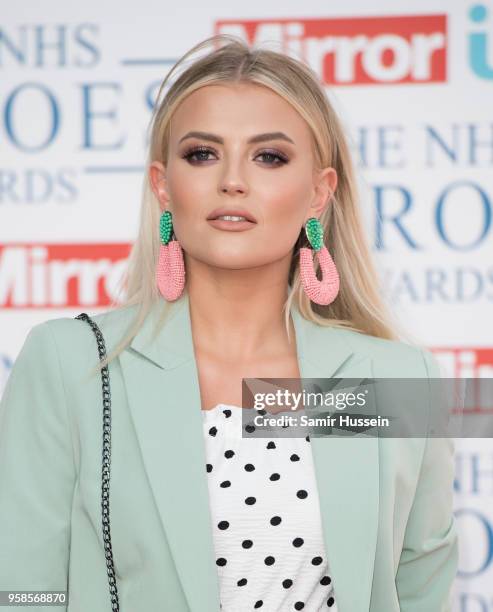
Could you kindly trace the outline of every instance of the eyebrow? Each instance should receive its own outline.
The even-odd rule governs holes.
[[[253,136],[248,139],[247,144],[262,142],[272,140],[284,140],[294,144],[296,143],[283,132],[271,132],[269,133],[264,133]],[[220,144],[224,144],[223,138],[211,133],[199,131],[190,131],[179,140],[179,144],[186,139],[195,137],[200,139],[207,140]]]

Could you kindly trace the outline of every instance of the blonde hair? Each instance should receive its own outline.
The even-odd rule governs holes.
[[[297,59],[268,49],[252,49],[240,39],[230,35],[215,35],[200,42],[179,59],[161,84],[150,123],[150,140],[144,180],[138,235],[129,256],[126,272],[121,284],[124,292],[123,298],[111,305],[117,309],[138,305],[137,314],[118,345],[98,366],[102,367],[116,357],[129,345],[157,300],[164,301],[158,292],[155,277],[160,245],[159,222],[161,212],[158,201],[151,188],[148,169],[153,160],[167,164],[171,117],[182,101],[194,91],[205,85],[247,83],[263,85],[281,96],[299,112],[311,130],[317,168],[334,167],[338,178],[336,190],[319,220],[324,228],[324,241],[332,255],[340,276],[340,290],[335,302],[325,307],[310,302],[301,285],[299,269],[299,248],[309,245],[303,227],[294,248],[288,281],[289,291],[284,308],[286,328],[289,336],[289,318],[293,300],[304,318],[323,326],[333,326],[387,339],[398,339],[398,324],[392,319],[382,296],[379,280],[372,260],[359,209],[355,174],[348,144],[340,121],[312,69]],[[192,54],[212,44],[225,43],[213,51],[196,60],[175,80],[160,103],[161,94],[178,67]],[[162,326],[167,311],[164,306],[157,330]]]

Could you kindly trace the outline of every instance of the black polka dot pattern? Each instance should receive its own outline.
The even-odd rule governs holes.
[[[241,407],[219,404],[211,410],[203,411],[204,437],[206,448],[206,469],[204,473],[209,493],[216,567],[219,580],[222,612],[243,610],[320,612],[325,609],[337,611],[333,582],[330,573],[323,535],[317,486],[309,437],[266,439],[248,435],[255,431],[250,414],[266,414],[264,410],[249,411],[243,421]]]

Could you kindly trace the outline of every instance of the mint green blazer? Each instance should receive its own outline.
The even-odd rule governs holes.
[[[111,507],[111,534],[121,612],[220,612],[220,595],[211,528],[198,376],[192,340],[189,300],[186,294],[171,306],[170,316],[161,332],[153,338],[152,324],[164,302],[158,302],[127,349],[110,366],[112,405]],[[32,327],[10,373],[0,405],[0,590],[68,590],[68,606],[60,608],[69,612],[107,612],[111,610],[101,527],[101,475],[102,407],[100,374],[88,375],[98,358],[95,337],[85,321],[59,317]],[[457,568],[457,535],[453,512],[453,441],[447,438],[386,439],[368,436],[355,438],[311,438],[326,548],[339,612],[450,612],[450,591]],[[301,377],[440,377],[437,363],[428,350],[355,332],[323,327],[308,321],[295,308],[293,316]],[[98,314],[94,319],[104,334],[108,353],[117,345],[137,308],[133,306]],[[2,608],[14,612],[25,607]]]

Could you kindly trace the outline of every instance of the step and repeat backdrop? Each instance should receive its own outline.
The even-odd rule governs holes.
[[[35,324],[55,317],[72,317],[84,310],[93,315],[107,308],[114,298],[137,227],[149,119],[159,84],[178,57],[202,39],[216,33],[235,34],[255,46],[261,45],[302,58],[316,71],[345,126],[358,170],[363,216],[387,297],[406,330],[435,353],[445,377],[486,378],[493,377],[493,237],[492,214],[493,178],[493,2],[356,0],[267,3],[256,0],[233,4],[229,2],[165,4],[150,0],[133,3],[87,1],[83,3],[18,1],[3,8],[0,24],[0,395],[28,330]],[[460,567],[454,586],[454,612],[493,612],[493,441],[484,439],[456,439],[455,511],[460,535]],[[474,410],[492,410],[487,406],[475,406]]]

